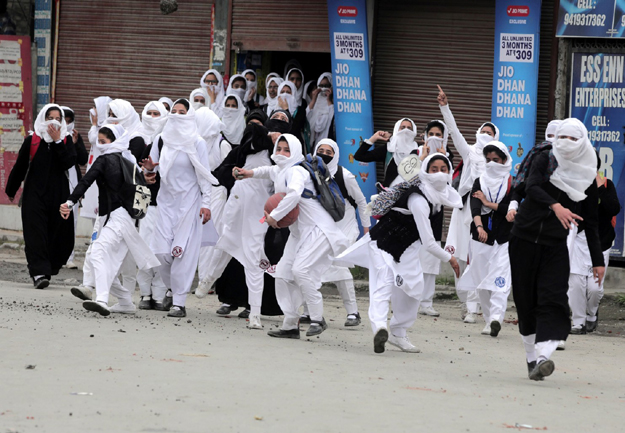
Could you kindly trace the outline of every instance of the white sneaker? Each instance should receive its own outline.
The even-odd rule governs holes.
[[[118,303],[116,303],[116,304],[109,308],[109,309],[111,313],[130,314],[135,314],[136,312],[136,306],[133,304],[127,306],[123,306]]]
[[[399,337],[389,334],[388,341],[391,344],[401,349],[401,351],[409,353],[420,353],[420,350],[413,345],[407,337]]]
[[[490,324],[486,324],[486,325],[482,331],[481,332],[482,335],[490,335],[491,331],[491,327]]]
[[[472,313],[467,313],[465,317],[464,318],[464,323],[472,323],[472,324],[476,323],[477,315],[478,314]]]
[[[249,322],[247,326],[250,329],[262,330],[263,329],[263,325],[261,323],[260,316],[258,315],[250,315],[249,318]]]
[[[86,301],[90,301],[93,297],[93,293],[94,289],[88,286],[85,286],[81,284],[80,286],[71,288],[70,292],[76,297],[82,300]]]
[[[76,264],[72,261],[68,261],[65,266],[65,268],[70,269],[76,269],[78,268]]]
[[[462,303],[461,306],[461,317],[463,321],[468,313],[468,312],[467,308],[466,303]]]
[[[198,286],[195,291],[195,296],[198,298],[202,298],[206,297],[210,292],[211,294],[212,283],[211,283],[207,280],[201,280],[198,285]]]
[[[420,310],[420,314],[434,317],[439,317],[440,315],[440,313],[435,310],[432,306],[427,306],[429,307],[421,308]]]
[[[565,350],[566,346],[565,348],[565,341],[559,341],[557,346],[556,350]]]

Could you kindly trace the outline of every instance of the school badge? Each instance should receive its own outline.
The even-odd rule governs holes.
[[[266,259],[262,259],[259,264],[259,266],[262,270],[266,271],[267,270],[271,267],[271,263],[267,260]]]
[[[173,248],[172,252],[172,256],[177,258],[181,257],[183,253],[183,249],[181,247],[177,246]]]
[[[396,284],[399,288],[400,287],[402,286],[404,281],[401,275],[397,275],[396,278]]]
[[[505,286],[506,282],[504,278],[502,277],[497,277],[495,280],[495,284],[498,288],[502,288]]]
[[[453,255],[455,252],[455,247],[451,245],[447,245],[445,248],[445,251]]]

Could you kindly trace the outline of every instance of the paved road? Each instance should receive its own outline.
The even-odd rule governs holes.
[[[520,424],[552,432],[622,432],[625,395],[623,339],[596,335],[576,336],[569,341],[567,350],[555,354],[556,372],[541,384],[527,379],[522,345],[515,326],[505,325],[498,339],[480,335],[482,325],[466,325],[459,321],[457,302],[437,303],[443,317],[437,319],[420,317],[408,336],[424,353],[410,355],[391,348],[381,355],[374,354],[368,322],[355,329],[343,329],[344,312],[338,298],[327,299],[326,314],[330,328],[318,338],[297,340],[271,339],[263,332],[247,330],[243,319],[217,317],[214,313],[219,301],[213,296],[203,300],[190,299],[187,319],[169,319],[156,312],[139,312],[135,317],[113,316],[105,319],[85,311],[65,287],[55,286],[43,291],[36,291],[26,284],[0,282],[0,432],[319,432],[501,432]],[[278,319],[264,318],[265,330],[280,324]],[[358,300],[366,318],[366,297]]]

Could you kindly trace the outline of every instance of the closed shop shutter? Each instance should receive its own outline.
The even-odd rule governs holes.
[[[104,3],[96,0],[61,0],[60,5],[59,36],[55,101],[60,104],[70,106],[76,113],[77,126],[85,137],[89,124],[87,111],[93,106],[93,98],[104,95],[129,100],[140,114],[146,102],[165,96],[175,99],[182,97],[188,98],[190,91],[199,86],[200,78],[209,65],[212,2],[204,0],[186,0],[180,3],[178,11],[169,15],[161,15],[158,3],[152,0],[110,0]]]
[[[471,2],[457,0],[433,1],[429,0],[416,2],[403,0],[390,3],[378,2],[377,7],[374,43],[373,90],[374,129],[391,131],[396,121],[402,117],[411,117],[417,125],[419,134],[423,133],[425,124],[433,119],[442,119],[436,98],[438,93],[436,85],[440,85],[448,96],[451,109],[460,130],[469,143],[474,143],[475,130],[484,122],[491,119],[491,110],[494,41],[495,3],[489,0],[478,0]],[[545,0],[541,23],[541,57],[539,65],[538,124],[539,138],[544,134],[549,96],[550,53],[549,49],[552,36],[553,0]],[[448,211],[445,223],[445,234],[451,212]],[[457,155],[450,139],[450,149]],[[455,157],[454,164],[458,164],[461,158]]]
[[[278,51],[330,52],[327,4],[326,0],[308,0],[300,2],[294,2],[290,0],[272,0],[268,1],[250,0],[232,0],[232,19],[231,38],[233,50]]]

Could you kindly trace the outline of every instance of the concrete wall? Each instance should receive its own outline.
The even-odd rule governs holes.
[[[0,229],[16,231],[22,231],[21,210],[17,205],[0,205]],[[78,219],[77,236],[86,237],[91,237],[93,224],[90,219],[83,218],[79,217]]]

